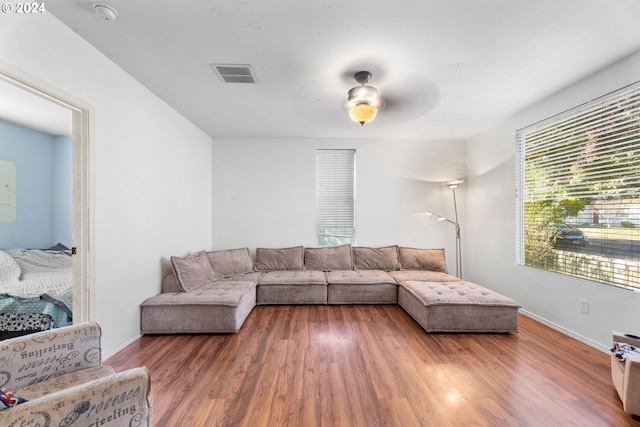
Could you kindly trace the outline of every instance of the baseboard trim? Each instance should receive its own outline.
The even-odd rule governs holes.
[[[523,315],[532,319],[568,336],[579,341],[604,353],[609,354],[610,352],[610,348],[587,338],[555,323],[521,308],[519,312]],[[141,334],[137,334],[122,343],[114,349],[110,349],[103,357],[103,361],[111,357],[141,337]]]
[[[139,332],[139,334],[133,336],[121,343],[113,349],[105,350],[103,354],[102,360],[104,361],[113,356],[138,339],[142,336]]]
[[[568,329],[532,313],[522,309],[519,310],[521,314],[547,326],[570,337],[579,341],[604,353],[610,354],[610,348],[603,345],[599,343],[589,339]]]

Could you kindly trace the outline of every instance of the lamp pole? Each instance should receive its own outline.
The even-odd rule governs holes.
[[[457,258],[456,267],[457,277],[462,278],[462,265],[461,248],[460,227],[458,217],[456,194],[455,190],[462,181],[455,181],[447,184],[452,191],[454,204],[455,222],[454,224],[456,228],[456,260]]]
[[[455,249],[456,257],[456,277],[462,279],[461,262],[461,256],[460,233],[460,226],[458,222],[451,220],[440,215],[434,212],[427,212],[428,215],[436,216],[440,222],[447,222],[455,226],[456,240],[456,251]]]
[[[455,235],[456,241],[455,245],[456,261],[456,277],[462,279],[462,261],[461,246],[460,227],[458,218],[457,203],[455,189],[464,181],[458,180],[454,181],[451,181],[445,184],[452,190],[453,195],[455,220],[451,220],[433,212],[427,212],[428,215],[433,215],[438,217],[438,221],[442,221],[447,222],[455,226]]]

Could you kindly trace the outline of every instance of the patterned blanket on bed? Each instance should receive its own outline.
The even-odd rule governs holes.
[[[71,313],[72,307],[72,263],[71,256],[62,251],[28,250],[0,250],[0,295],[5,295],[27,299],[34,298],[49,298],[63,304]]]

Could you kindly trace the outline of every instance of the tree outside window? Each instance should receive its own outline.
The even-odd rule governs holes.
[[[518,131],[518,230],[519,234],[518,263],[593,280],[638,291],[638,276],[640,256],[640,129],[640,85],[637,84],[541,123]]]

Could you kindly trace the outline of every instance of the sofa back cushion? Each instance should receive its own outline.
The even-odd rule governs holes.
[[[304,261],[305,269],[310,270],[330,271],[331,270],[353,270],[352,248],[350,244],[315,248],[304,248]]]
[[[427,270],[445,273],[447,273],[447,270],[444,249],[420,249],[401,247],[399,249],[399,257],[402,269],[407,270]]]
[[[256,254],[255,269],[259,271],[293,270],[303,270],[303,246],[296,246],[298,247],[284,248],[280,249],[260,248],[256,248]]]
[[[172,292],[182,292],[182,288],[180,286],[174,273],[171,273],[164,278],[162,284],[162,291],[163,293]]]
[[[236,249],[206,252],[206,256],[214,271],[216,277],[226,277],[253,271],[253,261],[250,252],[248,248],[239,248],[241,249]]]
[[[355,247],[353,248],[355,268],[359,270],[383,270],[387,271],[398,270],[400,269],[400,264],[398,256],[398,246],[392,246],[375,248],[365,247]]]
[[[199,287],[205,283],[215,280],[215,275],[213,269],[206,256],[204,250],[194,255],[185,257],[180,257],[172,256],[171,261],[175,276],[182,291],[187,292]]]

